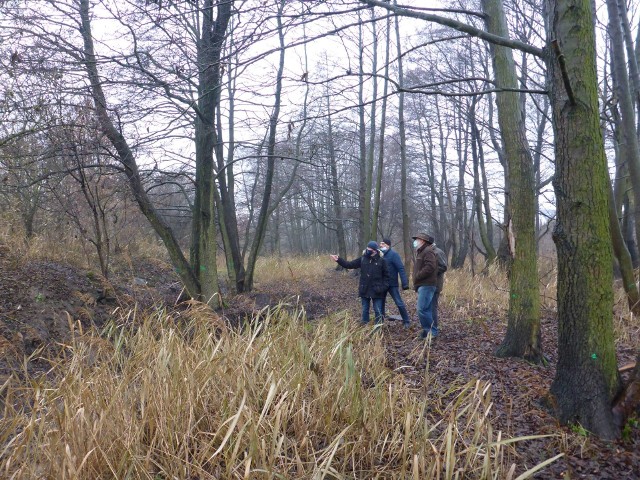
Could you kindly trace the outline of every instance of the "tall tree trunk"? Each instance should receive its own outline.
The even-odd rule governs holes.
[[[391,20],[389,17],[387,20],[386,36],[385,67],[384,72],[383,97],[381,109],[381,121],[379,139],[379,148],[378,155],[377,174],[375,186],[372,222],[372,232],[376,239],[379,232],[379,220],[381,197],[385,147],[385,137],[386,117],[389,69],[390,47],[390,32]]]
[[[618,215],[619,208],[614,189],[609,180],[608,185],[609,203],[609,222],[611,231],[613,251],[617,260],[630,309],[636,314],[640,313],[640,296],[637,286],[632,258],[624,238]],[[618,108],[620,103],[612,106],[611,111],[614,132],[616,160],[616,173],[620,173],[622,165],[627,166],[629,162],[629,150],[632,146],[626,143],[626,135],[630,133],[635,138],[635,129],[632,124],[630,129],[624,125]],[[611,67],[614,90],[619,91],[621,87],[618,83],[618,76],[623,73],[624,68],[618,68],[617,62],[624,62],[624,55],[620,56],[622,52],[612,49],[611,58]],[[619,183],[617,177],[615,183]]]
[[[453,241],[454,235],[453,216],[452,211],[454,203],[448,179],[447,169],[448,163],[448,139],[444,134],[442,123],[440,120],[440,114],[437,101],[436,106],[440,144],[440,167],[442,178],[439,186],[438,195],[440,200],[439,211],[439,224],[443,232],[435,235],[448,258],[450,250],[453,250]]]
[[[201,291],[199,281],[185,257],[173,232],[165,221],[154,208],[147,194],[141,179],[136,161],[131,149],[122,133],[117,129],[109,116],[106,99],[97,69],[97,59],[95,53],[91,28],[89,8],[89,0],[80,0],[81,32],[84,44],[83,60],[88,74],[92,97],[101,130],[116,150],[119,160],[124,166],[133,195],[141,210],[163,242],[168,252],[172,262],[188,293],[192,298],[201,299]]]
[[[453,223],[453,230],[454,248],[451,267],[454,269],[462,268],[469,252],[469,237],[467,227],[467,204],[465,180],[465,175],[468,158],[469,134],[466,124],[466,116],[462,112],[462,105],[458,104],[455,108],[455,112],[457,125],[457,130],[459,136],[456,140],[456,149],[458,157],[458,181],[455,204],[455,215]]]
[[[636,315],[640,315],[640,294],[636,282],[632,260],[623,237],[618,218],[615,200],[611,184],[609,181],[609,223],[611,231],[611,238],[614,253],[618,262],[622,278],[623,287],[626,293],[630,310]]]
[[[510,223],[510,213],[511,209],[509,204],[510,194],[510,190],[508,170],[508,165],[505,158],[504,149],[496,134],[496,129],[492,127],[494,124],[494,109],[492,95],[488,104],[488,119],[490,139],[498,157],[499,161],[503,168],[504,172],[504,196],[503,221],[500,227],[501,237],[498,244],[497,255],[497,261],[506,271],[509,275],[512,259],[509,249],[508,238],[508,227]],[[489,72],[487,67],[486,73],[488,77]]]
[[[396,39],[398,63],[398,87],[399,91],[398,98],[398,114],[400,142],[401,178],[401,204],[403,249],[405,270],[409,273],[412,257],[410,235],[410,223],[408,203],[407,180],[406,132],[404,113],[405,98],[403,88],[404,82],[403,65],[399,24],[398,18],[396,15],[395,20]],[[397,6],[397,0],[393,1]]]
[[[479,156],[480,178],[483,194],[483,198],[484,214],[486,218],[486,226],[488,241],[490,245],[491,245],[495,255],[493,221],[493,216],[491,210],[491,205],[488,180],[486,171],[484,151],[482,145],[482,139],[478,131],[478,146]]]
[[[633,200],[629,194],[625,192],[623,204],[622,223],[621,227],[624,239],[631,256],[634,269],[638,268],[640,265],[640,257],[638,254],[638,246],[635,240],[634,231],[635,231],[634,224],[634,218],[631,212],[633,211]]]
[[[626,3],[622,0],[618,0],[617,5],[621,23],[629,68],[629,73],[632,89],[632,101],[636,106],[640,108],[640,74],[638,66],[638,61],[634,49],[633,40],[631,36],[631,29],[628,18],[628,12]]]
[[[540,313],[535,226],[536,206],[535,196],[536,194],[533,161],[527,139],[518,93],[503,91],[496,94],[498,117],[508,171],[510,218],[508,233],[512,263],[509,277],[510,287],[508,321],[507,331],[503,341],[496,351],[497,356],[505,357],[510,356],[521,357],[535,363],[540,363],[544,360],[542,350],[540,324]],[[497,88],[518,89],[518,83],[512,51],[504,47],[491,45],[495,78]],[[504,38],[509,38],[502,0],[483,0],[482,4],[488,31]]]
[[[548,96],[543,97],[544,107],[538,123],[536,140],[533,157],[535,178],[536,198],[535,196],[536,202],[535,208],[536,212],[536,225],[535,229],[537,242],[536,247],[538,253],[539,250],[539,237],[541,228],[540,221],[540,210],[539,205],[540,191],[542,187],[541,172],[541,163],[542,149],[547,121],[549,107]]]
[[[372,37],[373,41],[372,62],[372,74],[371,79],[373,83],[372,92],[372,97],[370,113],[370,129],[368,149],[366,164],[366,179],[364,201],[364,216],[367,227],[366,229],[369,233],[368,237],[364,239],[363,245],[370,240],[374,240],[377,234],[372,228],[372,213],[371,194],[373,186],[373,172],[376,137],[376,118],[378,87],[377,68],[378,40],[374,9],[371,9],[372,23]]]
[[[222,126],[221,101],[217,106],[217,127],[216,156],[218,167],[217,177],[218,181],[219,199],[217,203],[219,207],[220,228],[222,236],[229,279],[234,286],[236,293],[244,292],[245,272],[244,260],[240,245],[240,240],[235,201],[235,186],[234,167],[235,145],[235,69],[233,63],[238,64],[237,57],[235,62],[229,62],[227,70],[228,120],[228,133],[226,163],[223,148],[223,130]],[[234,52],[233,32],[229,37],[228,52]]]
[[[264,236],[266,231],[275,166],[275,151],[277,124],[278,122],[280,109],[285,55],[284,31],[282,23],[282,15],[285,4],[285,0],[281,0],[278,10],[277,19],[280,56],[279,65],[276,80],[276,86],[274,104],[274,108],[270,119],[267,149],[267,169],[265,179],[264,190],[257,222],[256,230],[248,260],[245,287],[248,291],[253,288],[255,268],[260,249],[264,240]]]
[[[214,23],[213,12],[213,0],[207,0],[202,11],[202,23],[200,36],[197,45],[198,83],[198,114],[195,121],[196,189],[194,204],[191,246],[191,264],[200,283],[203,300],[209,302],[218,295],[216,225],[215,214],[214,153],[217,141],[215,116],[221,93],[220,76],[220,60],[227,27],[231,14],[231,2],[222,2],[218,7],[218,15]]]
[[[495,261],[496,255],[492,240],[488,234],[487,224],[491,225],[491,219],[489,215],[486,224],[483,209],[484,204],[483,199],[483,194],[480,170],[481,157],[483,157],[482,143],[479,130],[477,126],[475,105],[476,107],[477,97],[473,98],[469,112],[469,121],[471,129],[471,136],[472,154],[474,178],[474,203],[478,226],[478,228],[483,246],[485,250],[486,262],[486,266],[490,265]]]
[[[337,165],[331,111],[330,95],[327,90],[327,110],[328,132],[328,144],[331,179],[331,191],[334,208],[334,213],[336,220],[336,231],[338,246],[338,253],[341,258],[346,258],[347,254],[343,218],[342,204],[338,179]]]
[[[359,143],[359,178],[358,201],[358,221],[359,243],[360,247],[369,241],[370,233],[370,219],[368,214],[365,210],[366,196],[370,194],[370,189],[367,189],[367,161],[366,138],[365,114],[364,93],[364,60],[363,25],[361,20],[360,13],[358,13],[359,23],[358,29],[359,35],[358,39],[359,43],[359,71],[358,75],[359,81],[358,97],[359,101],[358,109],[359,121],[358,133]]]
[[[609,227],[608,178],[603,139],[599,121],[595,40],[592,8],[589,0],[546,0],[547,37],[552,42],[548,62],[550,92],[553,112],[556,157],[554,187],[557,201],[557,223],[553,234],[558,256],[558,362],[551,393],[561,423],[579,422],[583,427],[604,438],[613,439],[621,434],[613,419],[611,404],[621,387],[616,361],[613,331],[612,253]]]
[[[427,116],[421,111],[417,119],[418,136],[421,144],[423,157],[425,162],[425,169],[427,173],[427,181],[429,193],[429,203],[428,210],[433,213],[432,221],[433,227],[433,236],[436,240],[437,244],[445,243],[440,241],[444,238],[440,223],[440,219],[438,215],[438,203],[437,198],[441,202],[436,184],[435,175],[435,159],[433,142],[430,136],[426,134],[422,123],[422,119]],[[427,131],[431,130],[427,119]]]
[[[636,240],[640,240],[640,149],[635,127],[635,119],[634,108],[628,74],[626,67],[624,42],[617,0],[607,0],[609,19],[609,32],[611,44],[612,70],[614,68],[615,86],[621,118],[622,142],[624,146],[624,157],[627,161],[630,175],[635,207],[634,215]]]

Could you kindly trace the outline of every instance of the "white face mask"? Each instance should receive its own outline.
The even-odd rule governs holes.
[[[416,250],[417,249],[422,245],[422,241],[418,240],[419,239],[414,239],[413,242],[413,246]]]
[[[390,249],[387,247],[381,247],[380,250],[384,253],[385,253]]]

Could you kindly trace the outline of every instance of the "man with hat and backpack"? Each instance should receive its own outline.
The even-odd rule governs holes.
[[[417,305],[417,313],[422,329],[421,337],[426,339],[429,335],[433,338],[437,337],[438,332],[437,325],[434,321],[432,306],[433,298],[436,291],[438,273],[437,256],[433,245],[434,241],[433,237],[425,233],[418,233],[413,237],[413,247],[415,250],[415,259],[413,275],[413,285],[418,294]]]

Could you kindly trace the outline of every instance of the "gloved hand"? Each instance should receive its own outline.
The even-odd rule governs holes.
[[[402,290],[408,290],[409,288],[409,286],[407,285],[403,285],[402,288]]]

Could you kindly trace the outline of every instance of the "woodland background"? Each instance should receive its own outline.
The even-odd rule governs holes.
[[[596,472],[605,463],[616,476],[635,469],[635,455],[618,455],[597,437],[629,453],[637,440],[640,369],[637,362],[640,175],[640,97],[638,5],[631,1],[463,1],[429,5],[376,1],[128,0],[6,1],[0,2],[0,185],[3,367],[6,434],[1,455],[5,471],[28,476],[48,471],[48,461],[29,463],[29,452],[52,434],[50,460],[63,451],[66,459],[56,478],[99,474],[174,477],[280,475],[300,478],[429,477],[530,475],[564,455],[569,460],[554,473]],[[443,308],[453,331],[472,333],[433,350],[434,358],[446,363],[445,351],[455,347],[457,360],[483,351],[485,364],[534,368],[529,385],[544,385],[535,404],[518,403],[518,408],[545,411],[514,435],[533,436],[557,420],[566,430],[543,449],[546,454],[520,457],[492,433],[488,387],[512,382],[468,367],[459,391],[428,391],[431,348],[386,326],[382,337],[369,342],[363,332],[332,316],[353,309],[353,279],[333,271],[327,253],[354,258],[369,240],[390,237],[411,271],[411,233],[427,230],[449,257],[451,287]],[[139,415],[140,436],[121,436],[130,418],[114,423],[106,444],[70,443],[59,432],[96,438],[105,411],[133,412],[128,395],[103,394],[118,399],[107,407],[93,397],[94,414],[84,417],[97,362],[106,366],[103,386],[111,388],[124,365],[131,365],[129,380],[188,371],[192,389],[162,379],[163,393],[145,381],[131,394],[141,405],[154,396],[163,400]],[[571,438],[593,435],[592,464],[580,470]],[[214,377],[223,381],[212,390],[226,400],[217,418],[211,418],[204,386]],[[388,435],[395,449],[385,457],[380,423],[393,416]],[[198,413],[184,425],[170,408],[176,403]],[[64,417],[47,417],[67,386]],[[55,343],[62,344],[62,359],[48,371],[39,356],[58,359]],[[312,340],[300,321],[306,314],[317,323]],[[301,347],[278,360],[270,348],[288,349],[292,343]],[[311,371],[319,382],[302,389],[297,382]],[[509,398],[519,398],[515,388],[497,402],[504,413]],[[146,370],[141,358],[149,352],[158,370]],[[51,395],[36,409],[40,383]],[[312,418],[318,431],[305,434],[303,426]],[[432,412],[427,401],[435,396],[442,403]],[[200,373],[199,354],[212,360]],[[224,364],[231,357],[244,358],[246,364]],[[336,368],[347,377],[317,373]],[[409,407],[417,394],[422,410]],[[355,424],[367,434],[348,431]],[[166,459],[185,458],[173,466]]]

